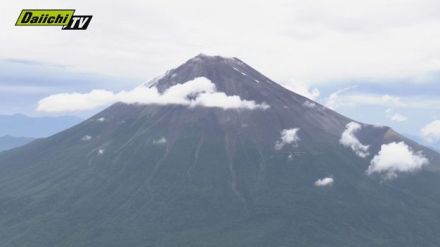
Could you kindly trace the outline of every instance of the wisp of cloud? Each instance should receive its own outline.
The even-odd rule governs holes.
[[[342,134],[340,139],[340,143],[344,146],[351,148],[359,157],[363,158],[368,157],[369,153],[368,151],[369,147],[368,145],[364,145],[359,141],[355,135],[355,133],[361,129],[362,127],[359,123],[353,122],[351,122],[346,125],[346,129],[345,130]]]

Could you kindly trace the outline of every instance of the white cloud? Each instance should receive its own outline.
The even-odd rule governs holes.
[[[290,144],[296,145],[297,143],[300,139],[298,136],[298,134],[299,128],[295,128],[291,129],[285,129],[281,131],[281,135],[280,140],[278,140],[275,144],[275,149],[277,150],[281,150],[285,145]]]
[[[340,143],[344,146],[351,148],[358,156],[364,158],[368,156],[369,154],[368,150],[369,146],[368,145],[364,145],[359,141],[355,135],[362,127],[359,123],[353,122],[351,122],[346,125],[346,129],[345,130],[342,134],[340,139]]]
[[[44,112],[59,112],[80,111],[94,109],[106,105],[113,103],[115,96],[112,92],[104,90],[93,90],[87,94],[75,93],[64,93],[52,95],[42,99],[38,103],[37,110]]]
[[[440,141],[440,120],[436,120],[428,124],[421,129],[421,133],[424,139],[429,142],[432,143]]]
[[[162,138],[155,140],[153,140],[153,144],[158,144],[159,145],[166,144],[167,143],[167,139],[163,137]]]
[[[391,121],[396,122],[403,122],[407,121],[408,118],[405,116],[398,113],[394,113],[390,118]]]
[[[218,93],[200,94],[196,99],[191,101],[190,104],[192,106],[216,107],[228,109],[237,109],[241,108],[248,109],[255,109],[257,108],[262,109],[266,109],[270,107],[265,103],[257,104],[253,101],[242,100],[239,96],[228,96],[222,92],[216,92]]]
[[[315,183],[314,182],[315,186],[319,187],[323,187],[332,186],[334,183],[334,179],[331,177],[324,177],[326,178],[318,179]]]
[[[389,109],[386,110],[386,114],[390,121],[398,123],[404,122],[408,120],[409,119],[405,116],[399,113],[395,112],[393,112],[393,110],[389,108]]]
[[[161,105],[170,104],[174,104],[185,105],[193,107],[197,106],[212,107],[216,107],[226,109],[266,109],[270,107],[264,103],[258,104],[253,101],[243,100],[238,96],[229,96],[221,92],[217,92],[214,84],[208,78],[200,77],[182,84],[178,84],[170,87],[164,93],[160,93],[156,87],[149,88],[145,86],[140,86],[130,91],[123,91],[116,93],[104,90],[93,90],[88,93],[65,93],[52,95],[42,99],[38,103],[37,110],[45,112],[59,112],[80,111],[89,110],[109,105],[116,102],[147,104],[157,104]]]
[[[283,86],[291,91],[303,96],[312,100],[316,100],[319,96],[320,95],[320,91],[316,88],[310,88],[307,84],[300,82],[290,82],[288,83],[283,83],[282,86]]]
[[[379,152],[372,160],[367,172],[370,175],[374,173],[384,174],[388,178],[392,178],[396,177],[398,172],[412,172],[421,169],[425,165],[429,163],[428,159],[420,152],[415,152],[407,145],[403,142],[398,143],[394,142],[387,144],[383,144]]]

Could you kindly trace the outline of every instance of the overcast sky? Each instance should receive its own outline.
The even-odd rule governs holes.
[[[78,1],[21,0],[17,1],[1,1],[0,9],[0,114],[24,113],[29,114],[43,114],[36,111],[38,100],[53,94],[65,92],[87,92],[93,89],[119,90],[131,88],[158,75],[200,53],[238,57],[272,79],[358,120],[392,126],[402,132],[420,136],[422,128],[440,118],[440,87],[438,83],[440,76],[440,0],[317,0],[313,1],[287,0],[260,1],[256,0],[232,0],[212,1],[206,0],[166,1],[125,0],[121,1]],[[87,31],[63,31],[56,27],[19,27],[13,26],[22,8],[74,8],[79,15],[94,15]],[[65,114],[85,114],[79,112]]]

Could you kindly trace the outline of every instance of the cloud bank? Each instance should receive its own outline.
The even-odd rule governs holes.
[[[407,145],[403,142],[398,143],[394,142],[387,144],[383,144],[380,151],[372,160],[370,165],[366,173],[370,175],[376,173],[385,174],[386,178],[395,178],[399,172],[411,172],[416,171],[420,169],[425,165],[429,163],[428,159],[420,152],[415,152]]]
[[[280,140],[278,140],[275,144],[275,148],[276,150],[280,150],[286,145],[291,144],[296,145],[297,143],[300,139],[297,134],[299,130],[299,128],[295,128],[291,129],[285,129],[281,131],[281,135]]]
[[[368,151],[369,147],[368,145],[364,145],[359,141],[355,135],[355,133],[361,129],[362,127],[359,123],[353,122],[351,122],[346,125],[346,129],[345,130],[342,134],[340,139],[340,143],[344,146],[351,148],[358,156],[363,158],[368,157],[369,153]]]
[[[318,187],[323,187],[332,186],[334,183],[334,179],[331,177],[324,177],[326,178],[319,179],[313,184]]]
[[[161,94],[156,87],[149,88],[144,86],[140,86],[130,91],[123,91],[116,93],[105,90],[93,90],[88,93],[64,93],[52,95],[42,99],[38,103],[37,111],[56,113],[91,110],[100,107],[107,106],[113,103],[120,102],[131,104],[137,103],[142,104],[154,104],[163,105],[170,104],[185,105],[191,107],[199,106],[206,107],[213,107],[227,109],[266,109],[270,107],[265,103],[259,104],[253,101],[244,100],[237,96],[229,96],[222,92],[217,92],[215,85],[208,78],[200,77],[185,83],[174,85]]]
[[[440,120],[436,120],[428,124],[421,129],[421,133],[424,139],[429,142],[431,143],[438,142],[440,141]]]

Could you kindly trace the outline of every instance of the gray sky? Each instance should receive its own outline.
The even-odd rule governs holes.
[[[1,1],[0,6],[0,114],[19,112],[29,114],[44,114],[36,111],[37,101],[52,94],[66,92],[87,92],[93,89],[104,89],[116,91],[131,88],[158,75],[200,53],[238,57],[271,78],[315,99],[353,118],[371,123],[391,125],[400,131],[419,135],[422,127],[440,117],[440,88],[437,83],[440,76],[440,2],[436,0],[317,0],[313,1],[285,0],[266,1],[250,0],[231,0],[213,1],[201,0],[171,1],[167,0],[155,1],[126,0],[122,1],[86,1],[22,0],[18,1]],[[22,8],[75,8],[76,14],[93,15],[93,19],[87,31],[62,31],[57,27],[15,27],[14,24]],[[65,113],[79,115],[85,113]]]
[[[425,74],[440,69],[440,17],[438,13],[440,2],[435,0],[372,0],[368,1],[352,0],[319,1],[279,0],[269,1],[247,0],[234,0],[212,1],[203,0],[169,1],[128,0],[120,1],[83,1],[24,0],[20,1],[4,1],[0,4],[1,18],[1,57],[31,60],[64,65],[76,71],[135,76],[148,78],[184,61],[198,53],[216,54],[239,57],[276,79],[308,81],[325,83],[336,79],[369,78],[406,78],[411,77],[422,79]],[[57,28],[49,27],[31,28],[13,26],[21,8],[75,8],[77,14],[94,14],[94,20],[86,32],[62,32]]]

